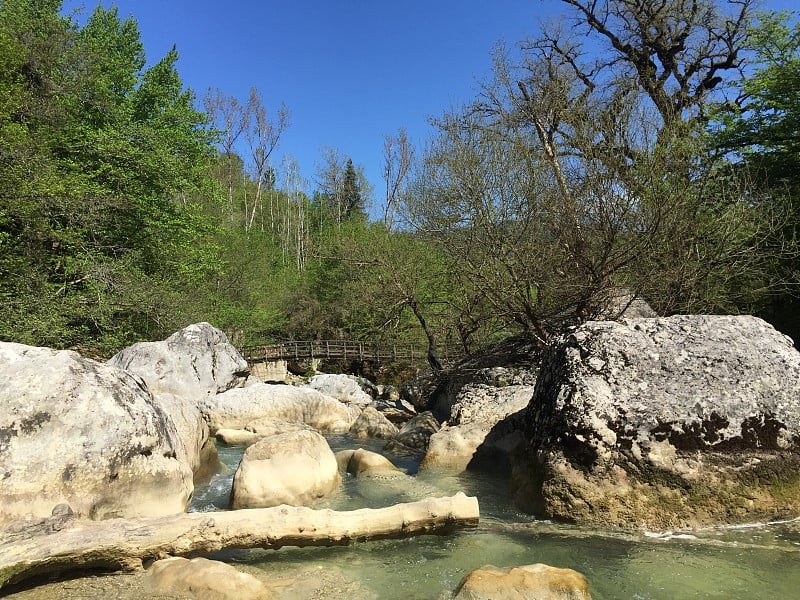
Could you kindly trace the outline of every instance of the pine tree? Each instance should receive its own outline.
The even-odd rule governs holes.
[[[344,221],[356,217],[364,216],[365,212],[365,208],[360,186],[355,168],[351,159],[348,159],[345,169],[342,186],[341,205],[341,220]]]

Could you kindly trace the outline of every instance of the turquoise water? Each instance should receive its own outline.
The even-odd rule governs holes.
[[[589,579],[593,599],[671,600],[685,598],[726,599],[766,599],[800,598],[800,527],[797,522],[672,535],[583,529],[538,521],[517,510],[510,501],[503,474],[473,473],[455,476],[423,472],[416,474],[417,462],[412,458],[387,455],[395,464],[413,476],[388,483],[345,478],[341,492],[323,506],[343,510],[365,506],[376,507],[433,495],[449,495],[459,491],[479,497],[482,523],[476,528],[444,536],[423,536],[406,539],[358,543],[347,547],[317,548],[286,548],[276,551],[255,550],[231,553],[226,559],[266,569],[271,577],[302,568],[333,570],[361,583],[359,590],[367,598],[407,600],[445,598],[469,570],[486,564],[513,566],[539,562],[577,570]],[[243,449],[220,446],[220,457],[231,469],[227,475],[216,477],[206,489],[197,491],[191,510],[224,509],[227,505],[232,475]],[[333,450],[363,446],[378,451],[380,443],[369,444],[343,436],[328,437]]]

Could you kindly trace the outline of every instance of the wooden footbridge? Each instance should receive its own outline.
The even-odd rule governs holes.
[[[428,350],[426,346],[411,344],[385,344],[374,342],[343,340],[311,340],[309,341],[290,341],[273,344],[243,347],[240,352],[249,363],[266,362],[285,360],[310,360],[317,359],[368,360],[390,362],[406,360],[413,362],[426,359]],[[441,348],[439,352],[441,360],[452,360],[461,355],[452,348]]]

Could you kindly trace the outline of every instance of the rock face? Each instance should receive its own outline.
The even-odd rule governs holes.
[[[526,450],[519,455],[513,479],[517,499],[525,508],[552,518],[594,524],[666,528],[764,520],[800,516],[800,356],[789,339],[755,317],[709,316],[677,316],[668,318],[632,319],[625,322],[589,322],[566,335],[548,352],[526,418]]]
[[[147,573],[149,586],[153,592],[160,594],[177,594],[205,600],[259,600],[270,596],[268,588],[260,581],[253,576],[239,571],[230,565],[200,557],[191,559],[180,557],[170,557],[153,563]]]
[[[192,469],[196,471],[202,468],[202,449],[209,439],[208,428],[198,407],[207,398],[244,384],[249,370],[246,362],[228,340],[224,333],[207,323],[199,323],[188,326],[162,341],[138,343],[121,351],[109,360],[110,364],[140,376],[145,382],[156,400],[172,418],[175,423]]]
[[[441,469],[461,472],[480,462],[497,469],[502,462],[507,468],[508,457],[523,440],[522,430],[523,424],[522,415],[528,404],[535,388],[531,385],[508,384],[500,387],[482,383],[468,383],[460,389],[450,411],[451,415],[448,423],[431,436],[421,469]]]
[[[583,575],[571,569],[557,568],[542,564],[534,564],[517,567],[499,568],[490,564],[471,571],[460,583],[454,595],[455,600],[494,600],[500,598],[507,600],[591,600],[587,580]]]
[[[336,458],[322,435],[312,431],[299,431],[266,437],[248,447],[234,476],[231,495],[231,509],[271,507],[286,504],[297,506],[305,506],[330,494],[338,488],[340,477]]]
[[[83,358],[77,353],[0,342],[0,520],[49,516],[55,505],[67,503],[76,515],[95,519],[168,514],[185,510],[192,492],[192,474],[185,461],[177,456],[180,443],[173,423],[159,403],[155,402],[141,379],[116,367]]]
[[[242,388],[236,388],[209,398],[203,404],[202,411],[212,433],[222,429],[243,429],[249,424],[260,419],[275,419],[304,423],[322,432],[341,433],[347,432],[361,413],[361,409],[355,406],[349,406],[309,388],[259,383]]]

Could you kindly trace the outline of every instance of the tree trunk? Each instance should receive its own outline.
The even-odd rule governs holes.
[[[428,341],[428,347],[427,360],[434,374],[437,375],[441,373],[443,368],[438,358],[438,352],[437,347],[433,333],[427,323],[415,299],[412,298],[407,301],[408,306],[411,308],[426,336]]]
[[[446,531],[456,527],[476,526],[479,519],[478,499],[459,493],[452,497],[434,498],[377,509],[362,509],[350,511],[316,510],[305,507],[281,506],[270,508],[204,513],[182,513],[164,517],[94,521],[71,521],[63,516],[50,518],[33,524],[26,522],[0,532],[0,587],[40,574],[60,573],[73,570],[98,569],[112,570],[141,568],[143,561],[167,556],[207,554],[230,548],[254,548],[277,549],[283,546],[334,546],[375,539],[404,537]]]

